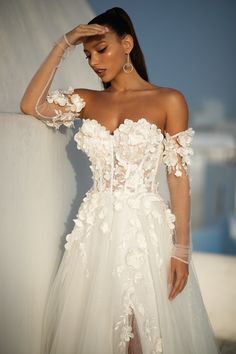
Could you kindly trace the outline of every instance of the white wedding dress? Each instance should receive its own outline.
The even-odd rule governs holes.
[[[129,342],[133,342],[133,354],[217,354],[219,350],[203,301],[194,267],[193,260],[189,260],[189,273],[187,285],[171,302],[168,298],[167,276],[169,270],[175,227],[175,215],[159,193],[159,172],[161,164],[165,163],[169,170],[174,169],[177,177],[182,176],[181,167],[177,155],[181,158],[182,167],[187,168],[192,151],[190,144],[195,131],[191,128],[173,135],[165,134],[154,124],[149,122],[147,118],[142,117],[137,121],[127,118],[112,133],[95,119],[82,119],[82,125],[73,137],[78,148],[87,154],[93,175],[93,185],[86,194],[74,220],[74,227],[65,239],[65,252],[50,291],[44,317],[41,354],[127,354]],[[47,124],[58,129],[57,123],[48,120]],[[51,100],[56,103],[57,92]]]

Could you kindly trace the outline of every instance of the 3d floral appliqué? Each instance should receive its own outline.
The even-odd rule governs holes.
[[[194,153],[191,147],[192,142],[195,131],[191,128],[180,132],[172,136],[166,132],[166,136],[163,140],[164,147],[163,156],[163,161],[167,167],[168,172],[169,174],[174,170],[176,177],[182,177],[182,171],[181,164],[187,173],[188,164],[189,166],[191,163],[191,157]],[[180,163],[179,161],[180,158]]]
[[[85,105],[85,101],[77,94],[74,94],[74,89],[71,87],[69,87],[68,90],[62,90],[58,89],[48,93],[47,98],[46,97],[48,103],[54,103],[62,107],[65,107],[66,113],[59,109],[55,109],[56,116],[53,117],[49,120],[43,121],[46,125],[59,129],[60,125],[64,125],[67,127],[74,127],[74,119],[79,116],[79,114]]]

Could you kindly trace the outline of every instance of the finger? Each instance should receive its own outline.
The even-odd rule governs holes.
[[[103,30],[106,29],[104,30],[109,29],[107,26],[103,25],[99,25],[95,24],[94,27],[95,28],[102,30]]]
[[[87,29],[102,29],[106,27],[105,25],[93,24],[81,24],[76,28]]]
[[[179,289],[181,285],[181,278],[177,278],[173,288],[172,289],[169,295],[169,299],[171,300],[176,296]]]
[[[187,276],[183,284],[181,291],[183,291],[183,290],[187,284],[188,280],[188,278]]]
[[[169,298],[170,296],[170,295],[173,291],[176,285],[177,278],[175,270],[172,270],[171,275],[171,282],[169,288]]]
[[[89,28],[83,28],[79,30],[79,32],[80,34],[85,36],[98,34],[102,34],[106,33],[105,29]]]
[[[102,28],[107,27],[105,25],[95,24],[87,24],[86,26],[86,24],[82,26],[86,27],[97,28]]]
[[[94,30],[90,31],[80,32],[80,35],[85,41],[86,37],[99,36],[105,35],[108,32],[104,31],[97,30]]]
[[[174,293],[175,298],[177,294],[178,295],[181,291],[182,293],[183,288],[184,290],[185,283],[185,279],[183,279],[185,278],[181,279],[179,286],[177,289],[175,295]]]
[[[171,297],[173,299],[183,290],[187,282],[186,278],[185,277],[181,277],[179,281],[178,280],[178,284],[176,284],[176,288],[173,291],[173,293]]]
[[[168,292],[170,292],[173,286],[174,276],[174,269],[171,263],[170,261],[167,280]]]
[[[168,288],[172,283],[172,272],[171,267],[169,267],[168,272],[167,280]]]
[[[102,25],[93,24],[91,25],[83,25],[80,29],[88,32],[89,33],[90,31],[101,32],[105,32],[110,29],[106,26]]]

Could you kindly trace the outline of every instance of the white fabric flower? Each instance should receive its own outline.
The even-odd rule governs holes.
[[[156,339],[155,346],[155,347],[153,351],[152,350],[152,354],[156,354],[164,352],[163,351],[162,339],[163,338],[159,337]]]
[[[114,203],[114,208],[117,212],[118,211],[122,210],[123,206],[123,202],[119,200],[115,200]]]
[[[122,272],[123,272],[125,268],[124,265],[119,265],[121,266],[117,266],[116,271],[119,278]]]
[[[82,259],[83,264],[86,264],[87,262],[87,256],[85,246],[85,244],[81,242],[79,244],[79,252]]]
[[[140,267],[144,262],[144,258],[143,253],[139,248],[135,248],[133,249],[129,249],[126,256],[126,263],[130,266],[131,266],[136,269],[140,268]]]
[[[171,209],[167,208],[165,210],[167,222],[170,229],[173,230],[175,229],[175,223],[176,219],[175,214],[172,213]]]
[[[167,133],[163,142],[164,146],[163,157],[163,161],[167,167],[167,170],[169,174],[174,170],[176,177],[182,177],[181,165],[187,171],[187,167],[191,164],[191,157],[193,154],[193,150],[190,146],[192,142],[195,132],[191,127],[186,130],[178,133],[172,136]],[[178,155],[181,160],[181,164],[180,164],[178,160]]]
[[[46,98],[48,103],[53,103],[65,108],[66,112],[63,112],[59,109],[55,109],[56,115],[49,120],[42,121],[46,124],[51,127],[58,129],[61,125],[65,125],[67,127],[74,127],[74,119],[79,116],[79,113],[85,105],[85,101],[77,94],[73,94],[74,90],[71,86],[65,91],[60,90],[56,90],[49,92]]]
[[[80,112],[85,105],[85,103],[83,99],[77,94],[72,94],[74,95],[71,95],[70,99],[73,105],[72,105],[70,109],[72,110],[70,111],[76,112]]]
[[[189,147],[192,142],[193,137],[194,133],[194,132],[192,128],[188,128],[187,130],[180,132],[177,134],[177,139],[180,145],[184,147]]]
[[[66,239],[67,242],[65,243],[64,247],[66,250],[70,250],[71,248],[71,246],[74,240],[73,239],[72,234],[67,234]]]
[[[67,90],[64,91],[64,93],[69,95],[73,94],[74,90],[73,87],[69,86]]]
[[[142,279],[143,279],[143,276],[141,272],[136,272],[134,275],[134,282],[136,283]]]
[[[109,226],[108,226],[107,222],[103,222],[100,227],[101,231],[105,234],[107,234],[109,230]]]
[[[181,176],[184,168],[189,165],[192,152],[190,145],[193,133],[192,128],[179,133],[174,136],[169,136],[167,132],[165,138],[160,129],[155,125],[142,118],[135,122],[130,119],[125,119],[115,131],[114,135],[111,135],[108,129],[101,123],[94,119],[82,119],[83,123],[78,132],[75,134],[74,139],[77,143],[77,148],[85,152],[91,163],[90,167],[92,174],[94,190],[102,191],[111,191],[114,197],[113,202],[113,206],[115,210],[120,211],[126,206],[139,210],[141,201],[137,193],[133,193],[135,197],[130,192],[139,192],[139,195],[146,192],[156,192],[158,188],[158,178],[157,178],[159,167],[163,161],[167,165],[169,174],[173,169],[176,176]],[[144,213],[156,218],[159,223],[162,222],[154,205],[151,201],[147,201]],[[115,192],[121,192],[126,197],[116,198]],[[76,102],[76,97],[72,102]]]
[[[132,327],[128,325],[127,326],[123,326],[122,328],[121,335],[121,339],[128,342],[131,339],[129,338],[134,338],[134,334],[132,332]]]

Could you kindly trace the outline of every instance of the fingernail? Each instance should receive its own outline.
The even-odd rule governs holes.
[[[107,28],[106,26],[105,29],[108,33],[109,29],[108,26]]]

